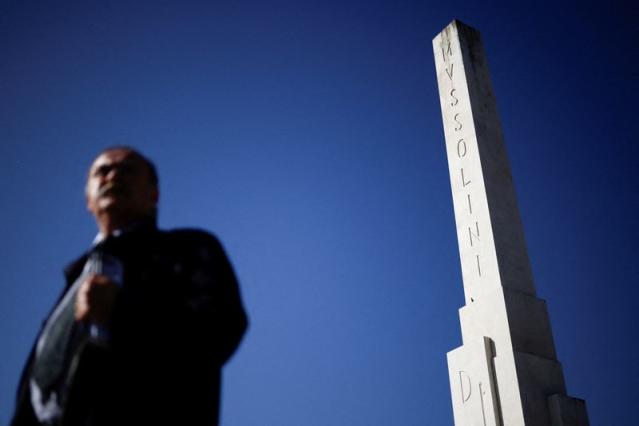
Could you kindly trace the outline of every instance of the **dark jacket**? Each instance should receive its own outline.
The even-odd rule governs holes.
[[[221,368],[238,346],[247,326],[247,319],[242,305],[235,275],[219,242],[208,233],[196,230],[159,231],[154,225],[149,224],[115,238],[108,238],[103,245],[104,251],[120,259],[124,270],[123,284],[113,312],[110,344],[106,347],[86,344],[77,359],[62,422],[64,426],[87,425],[92,426],[142,424],[218,425]],[[22,376],[12,426],[37,425],[32,409],[28,384],[33,357],[33,350]],[[66,291],[80,274],[87,258],[86,254],[66,267]]]

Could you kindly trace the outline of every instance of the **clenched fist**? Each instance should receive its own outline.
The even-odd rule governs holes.
[[[75,309],[75,317],[78,321],[100,325],[106,325],[110,319],[119,289],[118,284],[105,275],[99,275],[91,274],[86,277],[79,287],[76,298]]]

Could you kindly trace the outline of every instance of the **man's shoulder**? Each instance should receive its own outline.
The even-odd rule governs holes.
[[[217,236],[210,232],[209,231],[197,228],[177,228],[175,229],[164,230],[160,231],[167,243],[176,248],[201,247],[208,247],[218,249],[222,247]]]
[[[161,247],[157,248],[167,260],[181,262],[185,265],[192,265],[193,263],[202,264],[200,263],[217,265],[228,261],[226,252],[216,236],[210,232],[201,229],[193,228],[181,228],[177,229],[162,230]]]

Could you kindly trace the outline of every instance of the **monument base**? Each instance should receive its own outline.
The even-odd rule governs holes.
[[[480,340],[475,340],[455,349],[447,354],[455,425],[492,426],[589,426],[585,401],[567,396],[559,361],[517,351],[512,352],[512,357],[496,356],[494,342],[487,336]],[[520,397],[515,400],[501,400],[499,393],[500,384],[509,388],[518,387]],[[506,367],[514,361],[517,374],[503,374],[511,369]]]
[[[550,411],[552,423],[550,424],[553,426],[589,426],[589,422],[587,413],[585,400],[570,397],[565,395],[556,394],[548,397],[548,403]]]

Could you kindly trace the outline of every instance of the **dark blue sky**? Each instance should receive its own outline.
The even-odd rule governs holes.
[[[455,17],[479,29],[483,35],[516,186],[538,294],[547,301],[559,358],[563,363],[569,394],[586,399],[592,425],[633,426],[639,401],[639,334],[636,330],[639,302],[637,157],[639,153],[636,122],[639,70],[637,8],[625,2],[586,3],[415,1],[287,1],[147,2],[0,2],[0,235],[0,333],[3,341],[0,368],[0,424],[9,421],[18,376],[40,324],[62,287],[61,268],[88,247],[96,229],[83,204],[83,178],[94,155],[107,145],[133,144],[156,161],[161,175],[160,226],[196,226],[211,230],[221,238],[237,271],[252,324],[246,340],[224,373],[223,426],[450,425],[452,417],[445,353],[462,344],[457,311],[464,302],[431,39]]]

